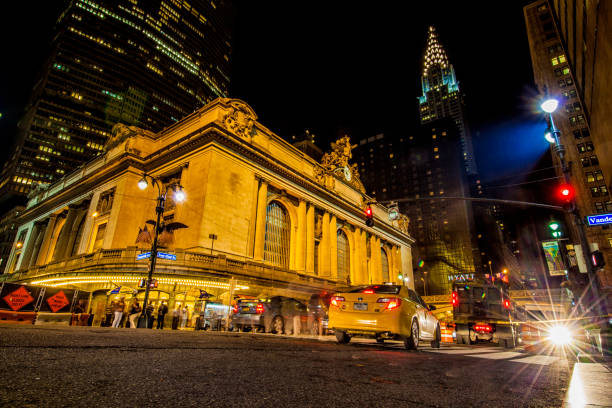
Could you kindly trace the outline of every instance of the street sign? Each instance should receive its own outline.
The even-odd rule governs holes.
[[[144,253],[138,254],[136,258],[138,259],[136,260],[141,260],[145,259],[150,258],[150,252],[146,252]]]
[[[157,256],[159,259],[176,260],[176,255],[157,251]],[[151,252],[147,252],[136,255],[137,260],[142,260],[150,258],[151,254]]]
[[[162,252],[157,251],[157,257],[161,259],[174,260],[176,260],[176,255]]]
[[[591,226],[596,226],[601,225],[612,224],[612,214],[599,214],[597,215],[591,215],[587,216],[588,225]]]
[[[19,310],[34,300],[30,293],[24,286],[20,286],[19,288],[12,292],[7,295],[3,298],[6,303],[14,312]]]
[[[47,302],[50,308],[54,313],[61,309],[70,304],[70,303],[63,291],[61,291],[47,299]]]

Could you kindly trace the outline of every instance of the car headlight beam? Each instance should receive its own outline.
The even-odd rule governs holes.
[[[570,344],[572,340],[572,336],[570,331],[568,327],[560,325],[557,325],[550,328],[548,334],[548,340],[549,340],[556,345],[561,346]]]

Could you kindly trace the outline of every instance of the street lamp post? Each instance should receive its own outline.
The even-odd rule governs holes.
[[[588,242],[584,228],[584,223],[580,216],[575,197],[571,197],[568,208],[566,210],[573,218],[582,248],[582,255],[587,268],[587,272],[592,293],[598,305],[599,313],[601,316],[605,307],[601,302],[597,278],[590,256],[590,246]],[[548,114],[548,118],[550,126],[545,136],[546,140],[555,145],[553,149],[556,153],[560,161],[565,183],[571,185],[570,170],[565,160],[565,148],[560,141],[560,130],[554,125],[553,112],[557,109],[559,102],[555,99],[547,99],[540,106],[543,111]]]
[[[171,183],[166,186],[165,191],[163,191],[163,185],[154,177],[144,173],[142,178],[138,183],[139,188],[142,190],[146,189],[148,185],[147,178],[151,180],[151,183],[157,187],[158,193],[156,209],[156,222],[154,228],[154,236],[151,249],[149,270],[147,279],[145,283],[145,295],[142,308],[141,318],[144,322],[144,328],[148,328],[149,320],[146,312],[147,310],[148,300],[152,278],[156,264],[158,244],[158,238],[160,231],[160,226],[168,191],[171,190],[175,193],[174,199],[178,202],[184,201],[185,197],[182,186],[177,182]]]

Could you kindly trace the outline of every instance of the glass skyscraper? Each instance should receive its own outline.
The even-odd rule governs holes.
[[[20,123],[17,142],[9,159],[5,164],[0,179],[0,194],[5,204],[8,200],[23,197],[35,186],[56,181],[102,151],[114,124],[120,122],[156,132],[176,122],[197,108],[218,97],[226,97],[228,93],[232,37],[233,6],[225,0],[72,0],[58,19],[51,53],[42,70]]]

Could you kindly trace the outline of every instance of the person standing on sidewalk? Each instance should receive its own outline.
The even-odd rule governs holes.
[[[111,327],[118,328],[122,320],[123,315],[125,307],[125,302],[124,297],[121,297],[119,301],[114,303],[114,319]]]
[[[189,312],[188,307],[189,306],[185,305],[181,312],[181,316],[182,320],[181,325],[181,329],[184,329],[186,326],[187,321],[189,316]]]
[[[180,315],[180,305],[177,305],[173,311],[172,314],[172,330],[177,330],[178,328],[179,321]]]
[[[137,325],[138,318],[142,310],[140,305],[139,304],[138,300],[135,299],[131,306],[130,305],[129,316],[130,328],[137,328],[138,323]]]
[[[157,329],[163,330],[164,326],[165,315],[167,314],[168,310],[168,309],[167,305],[163,302],[159,305],[158,312]]]

